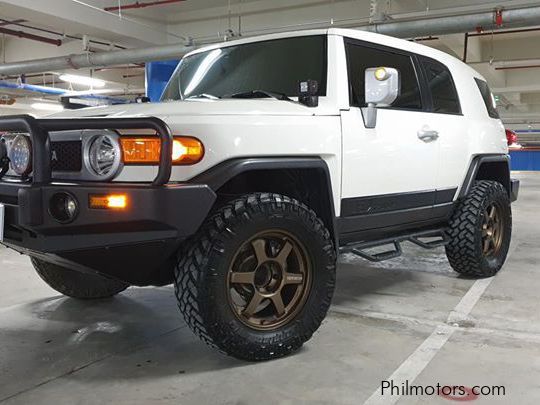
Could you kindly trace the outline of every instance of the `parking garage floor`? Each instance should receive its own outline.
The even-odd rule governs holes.
[[[522,182],[520,198],[514,206],[514,236],[508,263],[496,278],[477,281],[461,278],[451,271],[442,248],[427,252],[408,245],[402,258],[376,265],[347,255],[340,259],[337,289],[331,310],[322,327],[300,352],[287,358],[259,364],[237,361],[208,348],[191,334],[178,312],[171,287],[159,288],[133,288],[113,299],[89,303],[65,298],[46,286],[34,272],[27,258],[0,246],[0,402],[7,404],[94,404],[98,403],[135,404],[161,403],[182,404],[292,404],[307,403],[334,404],[426,404],[447,403],[453,399],[427,395],[382,396],[379,387],[383,381],[392,380],[397,387],[405,382],[422,387],[445,385],[504,387],[505,395],[469,397],[479,403],[504,403],[537,404],[540,397],[540,328],[539,303],[540,279],[538,267],[540,260],[540,173],[516,173]]]

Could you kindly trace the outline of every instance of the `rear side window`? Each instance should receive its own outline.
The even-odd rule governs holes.
[[[420,88],[416,72],[412,60],[410,56],[351,43],[346,43],[347,58],[350,94],[350,105],[362,107],[366,106],[365,99],[365,70],[374,67],[390,67],[395,68],[400,72],[401,84],[401,93],[397,100],[392,104],[391,108],[414,110],[422,110],[423,107],[421,97]]]
[[[450,72],[447,67],[437,61],[425,58],[421,58],[422,63],[426,77],[427,84],[431,95],[433,112],[437,113],[454,114],[461,114],[461,109],[459,100],[455,85]]]
[[[485,81],[475,78],[475,80],[481,93],[483,100],[488,112],[488,115],[492,118],[500,119],[500,117],[496,108],[496,103],[487,83]]]

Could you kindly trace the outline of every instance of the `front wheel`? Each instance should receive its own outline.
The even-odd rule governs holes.
[[[284,356],[300,348],[319,327],[327,312],[334,291],[336,254],[329,232],[314,212],[296,200],[277,194],[257,193],[244,196],[223,206],[211,216],[181,254],[175,273],[175,286],[179,307],[191,329],[205,342],[234,357],[251,361],[266,360]]]
[[[479,278],[493,276],[500,270],[506,259],[510,244],[512,228],[512,220],[511,207],[508,193],[501,183],[482,180],[476,182],[468,195],[457,206],[450,223],[449,232],[449,242],[446,246],[446,253],[450,263],[455,271],[464,275]]]

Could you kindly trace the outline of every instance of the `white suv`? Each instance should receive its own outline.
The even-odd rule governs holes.
[[[279,34],[233,41],[196,50],[183,58],[163,94],[163,102],[80,109],[39,120],[24,115],[0,119],[0,240],[7,246],[30,256],[39,275],[54,289],[73,298],[87,299],[111,296],[131,286],[175,284],[179,307],[191,329],[206,342],[235,357],[254,361],[280,357],[296,350],[311,337],[327,313],[334,289],[337,252],[349,251],[376,262],[401,255],[401,242],[409,241],[426,248],[444,245],[451,265],[459,273],[476,277],[494,276],[505,261],[511,237],[511,202],[517,198],[519,182],[511,180],[505,133],[485,80],[476,71],[449,55],[415,43],[366,32],[334,29]]]

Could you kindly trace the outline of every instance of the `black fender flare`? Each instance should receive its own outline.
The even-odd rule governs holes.
[[[234,158],[222,162],[189,180],[190,183],[207,184],[215,193],[228,182],[237,176],[247,172],[262,170],[305,169],[315,169],[321,172],[322,178],[326,184],[330,214],[330,231],[335,242],[336,250],[338,246],[338,230],[336,224],[336,219],[332,183],[328,166],[320,156],[292,157],[254,157]]]
[[[482,165],[486,163],[504,163],[507,168],[505,178],[501,182],[511,196],[510,164],[510,156],[507,154],[487,154],[485,155],[478,155],[473,158],[466,175],[458,196],[458,198],[464,198],[469,192],[472,187]]]

